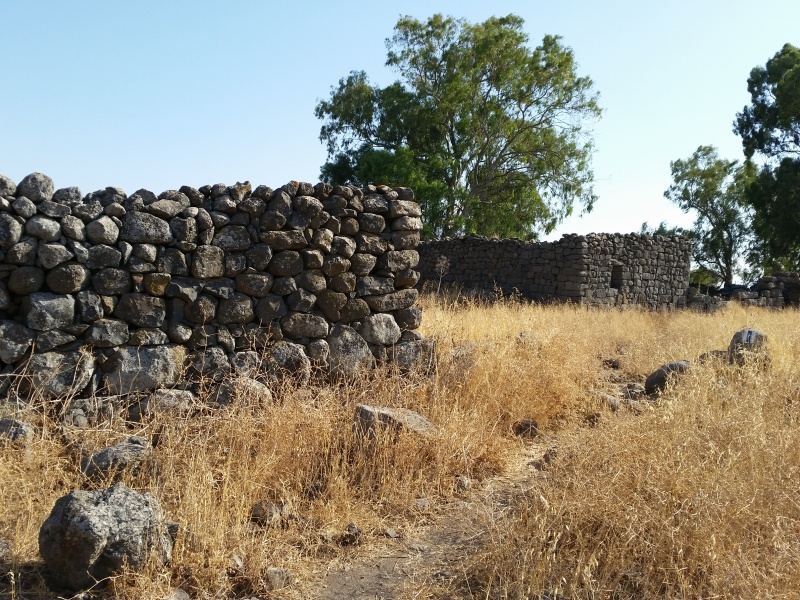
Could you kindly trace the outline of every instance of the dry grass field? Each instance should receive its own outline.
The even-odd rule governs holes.
[[[201,407],[191,416],[156,415],[141,423],[127,423],[121,414],[112,415],[97,429],[65,432],[58,426],[61,404],[30,407],[24,417],[38,427],[35,440],[26,446],[0,444],[0,539],[11,548],[0,560],[0,598],[46,598],[37,545],[38,530],[58,497],[87,484],[64,436],[92,451],[138,434],[155,442],[152,461],[137,473],[123,473],[121,479],[133,489],[152,492],[169,518],[181,524],[169,568],[123,573],[99,596],[132,599],[167,597],[177,587],[197,598],[314,598],[325,574],[380,547],[387,527],[409,537],[432,522],[458,500],[481,494],[485,483],[507,472],[530,442],[513,435],[512,424],[523,417],[537,420],[542,439],[557,447],[556,459],[542,470],[505,516],[487,520],[482,547],[444,593],[426,584],[406,588],[401,597],[504,598],[795,598],[800,591],[800,322],[798,312],[732,307],[713,315],[684,312],[613,311],[501,301],[490,305],[425,295],[423,333],[438,340],[436,374],[412,376],[380,372],[350,384],[273,388],[273,403],[243,396],[226,409]],[[596,390],[612,393],[626,382],[639,382],[663,363],[725,348],[734,332],[746,326],[761,329],[769,336],[770,368],[735,368],[716,362],[697,364],[657,401],[613,411]],[[410,433],[365,442],[352,429],[354,407],[357,403],[410,408],[429,418],[439,434],[425,439]],[[267,525],[251,522],[251,509],[259,501],[283,508]],[[285,589],[271,590],[269,567],[288,568],[294,581]],[[341,544],[350,523],[364,532],[357,545]],[[617,358],[619,369],[608,369],[603,360]],[[473,483],[468,491],[458,484],[466,477]],[[0,402],[0,417],[12,412]]]

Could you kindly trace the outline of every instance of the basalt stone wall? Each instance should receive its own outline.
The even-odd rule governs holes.
[[[464,237],[422,243],[419,248],[421,279],[435,286],[439,284],[458,284],[471,291],[486,292],[499,289],[506,293],[518,293],[528,299],[545,302],[566,301],[583,304],[616,305],[637,304],[658,308],[683,305],[689,281],[690,257],[690,242],[682,237],[649,236],[634,234],[592,234],[588,235],[567,235],[555,242],[529,242],[513,239],[498,240],[479,237]]]
[[[246,352],[285,342],[276,359],[283,367],[306,361],[339,371],[369,363],[363,352],[387,360],[419,341],[420,309],[415,306],[421,211],[411,189],[371,186],[365,189],[293,182],[276,189],[242,183],[165,191],[158,195],[143,189],[130,195],[111,187],[83,196],[77,188],[55,189],[51,179],[36,172],[17,184],[0,175],[0,357],[6,373],[33,356],[35,370],[66,369],[72,391],[85,387],[74,382],[83,379],[116,394],[172,385],[186,361],[201,371],[210,368],[223,372]]]

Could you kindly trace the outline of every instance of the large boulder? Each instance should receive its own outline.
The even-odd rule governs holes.
[[[160,244],[165,244],[173,241],[169,225],[166,221],[152,214],[141,212],[129,212],[121,217],[122,227],[118,238],[131,243]]]
[[[331,376],[335,378],[349,378],[357,376],[367,369],[375,368],[375,360],[366,341],[355,329],[345,325],[336,324],[327,339],[330,350],[329,364]]]
[[[736,332],[732,338],[728,350],[728,358],[730,363],[741,366],[749,362],[759,362],[764,363],[769,360],[766,346],[767,340],[766,334],[759,330],[747,328]]]
[[[54,184],[51,178],[41,173],[35,172],[25,177],[16,187],[16,194],[18,197],[22,196],[26,197],[36,203],[52,199],[54,192]]]
[[[290,339],[311,338],[323,338],[328,334],[329,328],[329,324],[322,316],[300,313],[293,313],[281,319],[281,326],[283,334]]]
[[[45,331],[66,327],[72,324],[75,316],[75,301],[72,295],[53,294],[48,292],[35,292],[24,298],[22,302],[22,312],[26,315],[27,324],[32,330]]]
[[[23,231],[22,224],[14,218],[11,214],[4,212],[0,213],[0,248],[6,250],[12,247],[19,241]]]
[[[7,364],[13,364],[23,357],[31,346],[34,340],[34,332],[22,325],[14,321],[4,320],[0,322],[0,360]]]
[[[428,374],[432,372],[435,366],[435,342],[431,339],[401,341],[389,350],[389,360],[394,365],[403,373],[412,372],[417,372],[423,374]]]
[[[170,561],[173,543],[157,502],[149,493],[140,494],[117,482],[112,488],[93,491],[76,490],[57,500],[49,516],[39,531],[39,550],[55,587],[75,591],[92,587],[118,573],[125,567],[137,570],[142,568],[152,559],[163,565]]]
[[[368,296],[364,298],[370,309],[376,312],[387,312],[403,310],[414,305],[418,297],[418,290],[414,289],[404,289],[392,293],[379,296]]]
[[[681,360],[662,365],[655,371],[647,377],[645,384],[645,392],[649,395],[657,394],[663,391],[669,382],[679,375],[688,371],[691,367],[691,363],[686,360]]]
[[[311,362],[301,345],[283,341],[279,341],[270,346],[266,362],[266,369],[268,380],[275,382],[280,382],[288,378],[294,378],[304,385],[310,380],[311,372]]]
[[[199,377],[206,377],[218,382],[223,380],[227,376],[231,369],[230,361],[224,349],[218,345],[195,351],[190,357],[190,363],[192,374]]]
[[[148,391],[176,385],[179,381],[185,357],[185,350],[182,346],[170,345],[157,346],[129,347],[121,348],[103,365],[107,372],[105,380],[111,394],[124,394],[142,391]]]
[[[0,174],[0,197],[11,198],[15,196],[16,190],[16,185],[13,180],[4,175]]]
[[[360,334],[367,342],[380,345],[387,346],[393,345],[399,341],[402,334],[400,328],[391,314],[387,313],[377,313],[365,317],[359,332]]]
[[[74,396],[81,393],[89,385],[96,367],[95,362],[90,354],[76,351],[64,352],[53,351],[33,355],[25,370],[30,374],[29,386],[31,392],[40,394],[46,398],[58,398]]]

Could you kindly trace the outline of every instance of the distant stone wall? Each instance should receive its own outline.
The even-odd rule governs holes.
[[[546,302],[572,302],[582,304],[615,305],[636,304],[659,308],[683,305],[689,283],[691,242],[682,237],[649,236],[634,234],[592,234],[588,235],[567,235],[555,242],[529,242],[513,239],[498,240],[479,237],[466,237],[424,242],[419,246],[421,279],[434,284],[458,284],[471,291],[488,292],[498,288],[505,293],[518,293],[528,299]]]
[[[285,342],[273,356],[277,367],[308,372],[308,364],[339,373],[399,356],[407,358],[416,352],[422,311],[415,306],[419,232],[422,228],[420,208],[410,188],[369,187],[365,189],[293,182],[276,189],[246,184],[184,187],[159,194],[142,189],[131,195],[112,187],[83,196],[77,188],[55,189],[51,179],[36,172],[17,184],[0,175],[0,358],[7,374],[34,355],[34,388],[47,373],[64,372],[71,393],[102,389],[118,394],[174,385],[184,366],[219,377],[254,357],[245,353]]]

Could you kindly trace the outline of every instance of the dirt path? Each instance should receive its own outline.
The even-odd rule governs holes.
[[[446,506],[431,519],[431,524],[418,531],[415,536],[405,539],[386,539],[371,548],[371,555],[358,557],[347,563],[333,565],[325,575],[314,597],[318,600],[338,600],[347,598],[357,600],[395,600],[417,598],[432,598],[449,599],[472,598],[464,576],[466,564],[483,546],[492,534],[494,525],[533,484],[534,480],[542,474],[533,463],[541,460],[548,446],[543,444],[530,444],[513,460],[503,476],[491,479],[467,499],[454,502]]]

